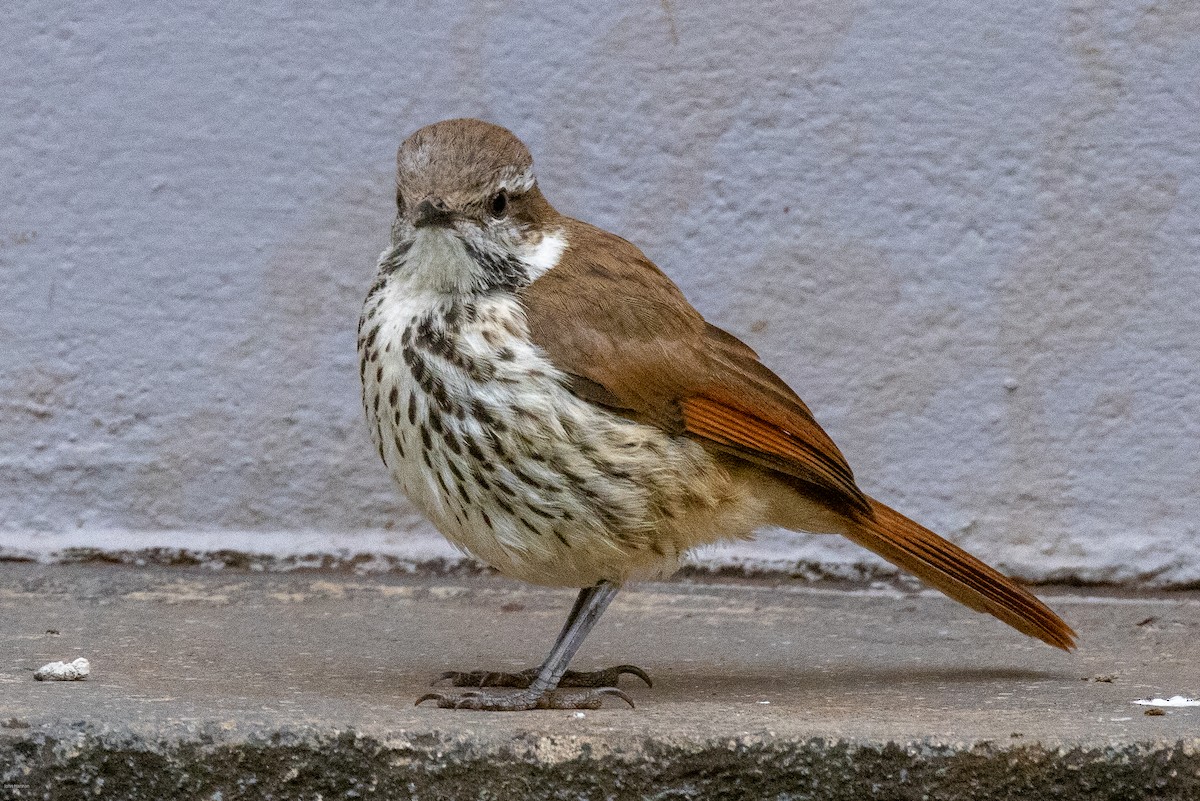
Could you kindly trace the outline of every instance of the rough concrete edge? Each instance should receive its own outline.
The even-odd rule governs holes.
[[[136,532],[121,531],[35,532],[0,531],[0,560],[52,564],[104,563],[140,566],[151,565],[241,569],[268,572],[315,570],[370,574],[474,575],[489,570],[457,550],[434,532],[410,531],[323,532],[158,531]],[[886,562],[843,543],[795,548],[780,555],[777,541],[764,537],[765,542],[751,541],[704,548],[688,557],[678,575],[687,578],[745,578],[861,585],[878,584],[914,589],[919,585]],[[1195,581],[1172,581],[1162,575],[1122,583],[1058,572],[1041,576],[1027,584],[1084,587],[1126,586],[1157,590],[1200,590]],[[332,547],[337,539],[354,541],[354,548]]]
[[[153,532],[95,531],[36,533],[0,531],[0,561],[33,562],[48,564],[106,563],[139,566],[154,565],[244,569],[269,572],[308,570],[346,571],[356,574],[389,573],[445,575],[476,574],[490,570],[458,550],[435,532],[340,532],[336,538],[328,532],[250,532],[222,531],[204,532],[170,531]],[[750,542],[707,547],[689,556],[679,573],[687,577],[754,577],[799,579],[811,582],[892,583],[905,578],[894,567],[864,551],[844,555],[834,548],[810,558],[772,554],[770,545]],[[337,548],[332,545],[336,539],[353,540],[355,547]]]
[[[103,797],[107,799],[322,797],[442,798],[564,798],[579,799],[688,798],[923,799],[1000,798],[1119,799],[1200,797],[1200,739],[1087,746],[925,740],[879,743],[835,739],[779,740],[769,732],[708,741],[656,740],[629,736],[565,736],[526,732],[501,742],[463,734],[391,732],[367,734],[349,727],[324,733],[259,731],[236,737],[210,723],[174,739],[149,739],[136,732],[99,731],[81,723],[57,733],[19,727],[20,721],[9,721],[0,734],[0,787],[14,799],[38,797]]]

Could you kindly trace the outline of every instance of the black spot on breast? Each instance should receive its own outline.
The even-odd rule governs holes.
[[[572,547],[568,541],[562,533],[562,532],[556,529],[554,532],[557,539],[565,546],[569,548]]]
[[[382,276],[387,276],[394,272],[403,265],[405,257],[412,246],[413,241],[412,240],[396,244],[394,249],[390,252],[380,266],[380,271]]]
[[[617,467],[612,463],[602,459],[594,459],[593,464],[597,470],[614,479],[621,480],[632,480],[632,475],[629,471]]]
[[[410,354],[412,358],[406,360],[409,364],[411,372],[417,382],[429,392],[429,383],[431,376],[427,365],[422,357],[413,350],[410,350],[405,353]]]
[[[514,461],[497,433],[495,429],[488,429],[483,432],[486,439],[487,439],[494,454],[503,462],[508,463]]]
[[[495,354],[498,359],[502,361],[512,361],[515,357],[514,351],[509,347],[502,347]]]
[[[494,530],[494,526],[490,517],[485,510],[480,509],[479,511],[482,519],[485,524],[490,530]]]
[[[445,412],[452,412],[452,403],[446,390],[444,382],[435,376],[433,376],[428,383],[427,390],[434,398],[437,403]]]
[[[482,488],[485,492],[490,490],[492,486],[491,483],[483,471],[477,468],[473,468],[471,472],[475,483]]]
[[[397,403],[398,399],[398,386],[393,385],[390,391],[389,396],[389,406],[395,407]]]
[[[430,425],[436,433],[441,434],[444,430],[443,424],[441,419],[441,415],[437,409],[431,408],[428,413],[428,418]]]
[[[401,458],[405,458],[405,450],[402,442],[402,438],[397,435],[394,439],[394,443],[398,452]]]
[[[487,461],[486,456],[473,437],[469,436],[464,436],[464,443],[468,453],[471,457],[481,464]]]
[[[366,301],[370,301],[387,285],[387,276],[384,274],[380,274],[370,286],[366,297]],[[368,313],[370,317],[374,317],[374,308]]]
[[[450,451],[457,455],[461,454],[462,450],[458,438],[454,432],[450,427],[444,427],[441,433],[442,437]]]
[[[555,515],[552,513],[533,505],[527,505],[527,508],[536,515],[545,519],[554,519]]]
[[[553,490],[554,488],[536,479],[515,465],[514,465],[509,468],[515,476],[524,483],[536,489],[543,490]]]
[[[422,445],[423,449],[427,452],[432,449],[432,442],[428,427],[423,424],[419,426]]]
[[[407,408],[407,415],[410,425],[415,425],[416,421],[416,392],[409,394]]]
[[[426,314],[418,322],[416,328],[416,337],[418,343],[425,342],[427,343],[433,334],[433,316],[430,314]]]
[[[379,384],[382,382],[384,372],[384,368],[382,364],[380,364],[377,369],[376,374],[376,380]]]
[[[484,426],[501,433],[507,431],[507,426],[501,417],[493,413],[491,409],[479,397],[472,400],[472,413]]]

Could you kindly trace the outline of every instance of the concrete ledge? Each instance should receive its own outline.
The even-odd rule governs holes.
[[[573,593],[524,587],[488,577],[370,576],[318,572],[277,575],[224,570],[12,564],[0,568],[0,798],[211,799],[303,798],[826,799],[1122,799],[1200,798],[1200,708],[1179,708],[1151,717],[1132,701],[1152,696],[1195,695],[1200,687],[1200,600],[1193,594],[1102,597],[1047,590],[1050,602],[1080,630],[1082,649],[1062,655],[931,594],[879,589],[820,590],[805,585],[744,582],[646,584],[622,593],[579,656],[580,668],[635,660],[655,676],[655,687],[627,686],[639,708],[499,714],[454,712],[411,705],[434,675],[449,667],[521,668],[541,659]],[[45,662],[83,655],[92,660],[93,676],[84,683],[33,682],[31,671]]]
[[[490,747],[462,734],[429,733],[378,739],[351,731],[316,734],[284,733],[234,740],[218,736],[194,736],[165,743],[143,738],[83,731],[65,740],[43,734],[22,738],[5,737],[0,755],[5,798],[222,799],[258,798],[515,799],[847,799],[1113,799],[1192,799],[1200,797],[1200,753],[1185,744],[1152,744],[1047,750],[1041,746],[1002,747],[991,744],[940,743],[877,744],[822,740],[792,741],[762,736],[740,737],[721,742],[688,743],[546,736],[528,731],[501,747]]]

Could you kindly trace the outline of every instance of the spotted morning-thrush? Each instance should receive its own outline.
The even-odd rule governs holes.
[[[378,453],[403,491],[452,543],[510,577],[538,584],[582,588],[564,627],[541,667],[520,673],[452,672],[442,676],[475,692],[426,694],[442,707],[475,709],[596,708],[607,695],[630,699],[614,685],[621,673],[645,674],[631,664],[586,674],[567,670],[568,662],[618,590],[627,581],[670,574],[690,549],[722,539],[744,538],[763,525],[846,536],[962,603],[1061,649],[1073,648],[1075,632],[1037,598],[997,571],[860,490],[843,456],[801,399],[739,339],[704,320],[668,277],[627,240],[557,212],[540,193],[527,147],[507,129],[476,120],[456,118],[416,130],[399,148],[395,221],[360,319],[358,344],[365,410]]]

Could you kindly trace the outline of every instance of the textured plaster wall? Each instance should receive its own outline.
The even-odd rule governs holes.
[[[1200,578],[1200,6],[1191,0],[788,2],[735,4],[715,0],[322,4],[43,2],[8,3],[0,45],[0,543],[11,549],[207,541],[246,548],[401,548],[430,532],[391,489],[360,421],[354,340],[355,317],[390,222],[392,156],[401,137],[445,116],[477,115],[513,127],[534,149],[545,194],[562,210],[619,232],[643,246],[710,318],[748,340],[806,398],[846,453],[864,486],[1022,576],[1181,582]],[[858,552],[823,540],[772,536],[745,555],[854,561]]]

